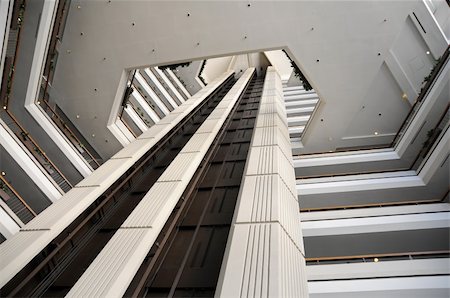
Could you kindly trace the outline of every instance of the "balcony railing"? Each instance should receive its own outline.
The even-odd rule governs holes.
[[[445,202],[448,195],[448,191],[441,199],[429,200],[418,200],[410,201],[388,202],[379,203],[363,204],[354,205],[334,206],[323,207],[309,208],[300,208],[300,212],[304,213],[308,212],[329,211],[341,210],[364,209],[368,208],[391,207],[398,206],[417,205],[428,204],[441,203]]]
[[[27,223],[37,215],[35,211],[30,207],[14,189],[3,176],[0,176],[0,197],[6,204],[17,216],[23,223]]]
[[[369,263],[385,261],[402,260],[407,260],[429,258],[445,258],[450,256],[450,250],[440,250],[438,251],[409,252],[399,253],[394,253],[372,254],[366,255],[344,256],[319,257],[317,258],[306,258],[306,265],[326,265],[333,264],[356,263]]]
[[[71,0],[61,0],[58,5],[55,20],[55,22],[50,40],[48,54],[45,62],[43,74],[40,87],[40,93],[36,103],[40,105],[40,106],[49,117],[78,152],[94,170],[100,166],[101,162],[100,158],[93,157],[95,154],[91,151],[89,146],[85,145],[85,141],[82,141],[66,122],[63,117],[59,113],[57,108],[51,108],[49,90],[54,77],[54,74],[58,57],[58,45],[62,39],[70,5]]]
[[[72,143],[75,148],[94,170],[98,168],[101,164],[98,158],[94,157],[92,153],[88,150],[84,144],[77,136],[58,113],[55,105],[53,109],[47,101],[41,101],[40,104],[41,107],[53,122],[60,130],[68,140]]]
[[[69,181],[46,155],[46,154],[36,142],[24,128],[17,120],[10,111],[5,109],[2,114],[2,118],[9,128],[23,144],[36,160],[48,174],[57,185],[65,192],[69,191],[73,186]]]

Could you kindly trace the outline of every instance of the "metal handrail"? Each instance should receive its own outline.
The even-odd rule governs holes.
[[[412,257],[416,256],[437,255],[450,254],[450,250],[439,250],[437,251],[432,251],[414,252],[392,253],[382,253],[376,254],[360,255],[340,256],[320,257],[304,258],[308,262],[332,261],[348,260],[363,259],[374,259],[392,257]]]
[[[33,216],[37,216],[37,214],[25,201],[15,190],[12,186],[3,176],[4,175],[0,175],[0,179],[7,187],[20,201],[29,212],[33,214]]]
[[[31,136],[25,129],[17,120],[14,116],[9,110],[5,109],[6,114],[9,116],[21,131],[31,142],[35,148],[39,151],[40,155],[64,180],[72,189],[73,186],[69,181],[56,166],[47,156],[45,152],[42,149]],[[47,169],[44,165],[42,165],[45,170],[50,174]],[[21,139],[21,136],[16,136],[20,139]],[[39,158],[35,158],[38,160],[39,162]]]
[[[440,203],[444,202],[445,198],[448,193],[446,193],[442,199],[428,200],[420,200],[406,201],[390,202],[378,203],[366,204],[354,205],[336,206],[326,207],[304,208],[300,208],[300,212],[315,212],[321,211],[344,210],[352,209],[367,208],[371,208],[391,206],[415,205],[421,204],[425,204]]]
[[[71,129],[70,129],[58,113],[51,107],[47,101],[44,101],[45,107],[42,109],[46,112],[50,112],[59,120],[62,125],[62,129],[68,131],[69,135],[70,136],[65,135],[69,138],[67,139],[73,138],[79,145],[83,145],[84,148],[86,148]],[[99,168],[100,164],[96,159],[90,152],[90,151],[86,149],[87,150],[83,150],[88,154],[91,159],[96,165]],[[82,153],[78,148],[77,146],[74,146],[80,154]],[[54,122],[57,126],[61,128],[58,124],[57,124],[54,119]],[[52,119],[53,119],[51,115],[48,116]]]
[[[15,47],[14,56],[10,65],[9,70],[6,64],[8,59],[5,59],[5,66],[3,70],[2,79],[2,89],[1,94],[3,99],[3,107],[7,107],[9,102],[10,92],[8,92],[8,89],[12,89],[12,84],[14,76],[17,57],[20,41],[20,36],[22,31],[22,27],[23,19],[21,19],[20,24],[12,21],[10,28],[17,26],[17,38]],[[15,6],[12,13],[13,19],[16,14],[19,16],[19,12],[22,8],[23,12],[24,12],[26,8],[26,4],[23,0],[21,4],[17,4],[18,10],[19,11],[15,11],[16,7]],[[5,80],[6,77],[9,77],[9,79]],[[19,3],[18,1],[14,3]],[[21,14],[24,15],[24,13]]]

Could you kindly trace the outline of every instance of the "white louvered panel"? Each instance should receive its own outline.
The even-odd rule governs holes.
[[[278,146],[266,146],[264,147],[252,147],[248,161],[248,165],[246,175],[276,174],[279,174],[282,179],[286,182],[291,181],[295,184],[295,178],[292,163],[287,159]]]
[[[265,223],[263,224],[238,224],[234,226],[233,235],[227,258],[229,262],[224,265],[225,273],[219,282],[216,297],[307,297],[306,272],[302,271],[305,266],[304,258],[300,251],[278,223]]]
[[[123,149],[121,150],[113,156],[112,155],[111,159],[117,159],[132,158],[136,156],[142,156],[151,148],[156,144],[156,139],[152,138],[144,139],[137,139],[133,141]]]
[[[122,296],[138,269],[140,264],[147,254],[188,184],[207,152],[207,148],[202,147],[199,152],[179,153],[160,177],[136,208],[126,220],[119,230],[112,238],[72,289],[69,295],[73,297],[80,296]],[[125,243],[130,236],[122,236],[117,234],[129,234],[125,231],[141,230],[148,230],[139,240],[129,239],[129,243]],[[213,122],[220,127],[223,123],[223,119],[214,119]],[[215,136],[218,130],[209,134]]]
[[[207,119],[208,120],[205,120],[201,126],[196,132],[197,133],[216,133],[220,128],[218,120],[216,119],[211,120]]]
[[[137,139],[149,139],[153,138],[159,140],[176,125],[174,122],[173,124],[159,125],[155,125],[151,126],[148,130],[142,133]]]
[[[158,181],[162,182],[165,181],[182,181],[183,177],[187,177],[190,173],[195,171],[197,167],[194,168],[195,164],[199,164],[203,158],[200,154],[195,152],[189,153],[179,153],[169,166],[160,177]]]
[[[240,196],[238,201],[236,223],[250,223],[279,222],[284,229],[292,236],[293,240],[300,249],[302,249],[300,238],[301,232],[298,216],[298,212],[291,212],[299,209],[297,199],[288,188],[284,181],[282,181],[278,175],[263,175],[259,176],[245,176]]]
[[[64,200],[60,199],[48,207],[26,225],[24,226],[22,230],[52,229],[52,232],[59,226],[66,224],[70,224],[78,215],[75,211],[79,209],[83,209],[86,205],[88,206],[96,199],[99,194],[103,193],[106,189],[99,187],[74,187],[64,195]]]
[[[256,127],[272,126],[283,125],[287,128],[288,126],[286,117],[281,118],[279,114],[258,114],[258,115],[255,126]]]
[[[116,181],[134,162],[134,161],[129,158],[127,159],[111,159],[104,163],[89,176],[76,185],[76,187],[97,186],[106,185],[110,185]]]
[[[1,287],[7,282],[16,274],[38,253],[78,216],[87,208],[109,187],[141,157],[139,153],[130,158],[109,160],[62,197],[54,204],[41,213],[23,228],[33,230],[33,229],[50,227],[52,228],[28,243],[22,245],[23,233],[38,233],[26,231],[22,233],[20,232],[7,240],[8,247],[25,247],[33,249],[22,249],[19,254],[15,251],[16,257],[2,257],[8,255],[2,253],[0,258],[3,263],[1,267],[6,269],[2,270],[0,275]],[[196,94],[192,99],[197,98],[197,100],[186,102],[186,111],[194,109],[200,103],[231,75],[234,71],[229,71],[218,78],[202,90],[201,96]],[[158,141],[177,124],[171,123],[166,125],[154,125],[137,139],[153,138]],[[6,244],[2,244],[0,249],[4,249]]]
[[[232,99],[228,99],[224,98],[224,100],[223,98],[219,104],[218,104],[216,108],[218,108],[223,109],[228,107],[231,101],[232,103],[233,101]]]
[[[44,241],[49,237],[45,237],[51,232],[47,231],[20,231],[11,238],[0,245],[0,287],[2,287],[18,272],[17,267],[21,268],[28,264],[34,255],[41,251],[42,249],[49,241]],[[10,239],[14,239],[14,241],[10,241]]]
[[[285,133],[279,127],[273,126],[267,127],[259,127],[254,130],[253,142],[252,143],[253,147],[259,147],[264,146],[277,145],[282,151],[289,160],[291,160],[292,153],[291,148],[290,141],[286,137]]]
[[[183,103],[172,111],[171,114],[177,114],[182,113],[188,109],[189,105]]]
[[[276,112],[283,116],[284,117],[286,117],[287,114],[286,109],[284,105],[281,101],[277,100],[275,102],[271,103],[264,103],[260,105],[259,112],[257,113],[262,114],[268,114]]]
[[[183,118],[183,116],[177,113],[172,114],[171,112],[170,114],[169,114],[163,118],[157,123],[154,125],[166,125],[174,123],[176,123],[180,122]]]
[[[153,242],[156,238],[158,234],[151,229],[119,229],[97,257],[84,273],[67,295],[66,297],[122,297],[120,293],[125,291],[134,275],[123,273],[137,271],[148,252],[145,247],[147,241]],[[103,269],[108,268],[108,270]]]
[[[228,114],[230,110],[228,107],[224,108],[218,107],[208,116],[208,120],[215,119],[219,119],[227,115],[229,115]],[[229,104],[228,105],[229,107]]]
[[[279,108],[283,103],[281,80],[273,67],[269,67],[266,76],[265,83],[248,160],[246,161],[245,177],[242,182],[234,219],[227,246],[227,252],[221,270],[216,296],[221,297],[308,297],[307,278],[305,271],[305,263],[302,253],[303,247],[299,214],[299,209],[295,184],[295,176],[290,149],[286,112],[284,107]]]
[[[156,218],[160,215],[166,215],[171,213],[175,204],[176,204],[184,191],[184,187],[180,187],[180,182],[156,182],[121,226],[123,228],[145,228],[154,226]]]
[[[215,135],[211,133],[195,133],[181,151],[181,153],[194,152],[199,152],[205,149],[207,150],[214,139]]]

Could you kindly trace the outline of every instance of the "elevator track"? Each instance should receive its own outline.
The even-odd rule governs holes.
[[[264,79],[254,77],[250,82],[209,151],[163,229],[127,290],[124,296],[143,297],[212,297],[214,294],[225,249],[245,165],[256,120]]]
[[[230,78],[225,82],[166,136],[145,155],[123,176],[90,207],[84,212],[25,267],[1,289],[1,296],[16,296],[21,297],[32,296],[55,297],[64,296],[71,288],[133,210],[202,123],[234,84],[234,79]]]

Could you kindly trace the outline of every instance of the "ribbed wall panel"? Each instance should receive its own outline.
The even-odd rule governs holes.
[[[261,224],[238,224],[234,225],[232,233],[236,241],[232,242],[228,250],[239,252],[223,266],[224,270],[229,273],[216,293],[215,297],[307,297],[306,268],[304,257],[299,249],[278,223],[263,223]]]
[[[40,250],[38,244],[41,244],[43,239],[45,242],[45,237],[51,233],[47,230],[39,231],[20,231],[14,235],[15,242],[7,241],[3,242],[0,246],[0,282],[3,286],[9,279],[6,277],[16,274],[16,266],[24,267],[29,261],[28,258],[23,257],[24,254],[36,254]],[[34,243],[37,245],[30,245],[30,243]]]
[[[179,180],[176,182],[156,182],[150,190],[121,226],[121,228],[147,228],[153,226],[161,210],[167,210],[171,211],[185,189],[180,186]]]
[[[154,125],[165,125],[178,122],[178,121],[182,119],[184,117],[179,113],[170,113],[160,121]]]
[[[307,280],[305,268],[303,241],[300,223],[294,170],[288,132],[286,111],[283,106],[282,87],[280,79],[274,68],[268,67],[255,129],[240,191],[230,234],[215,297],[308,297]]]
[[[223,116],[228,114],[229,109],[227,108],[217,107],[208,117],[208,119],[218,119],[223,118]]]
[[[179,153],[169,166],[160,177],[158,181],[164,182],[171,181],[181,181],[185,177],[192,171],[192,163],[200,163],[202,156],[195,152],[191,152],[189,153]]]
[[[151,148],[156,144],[156,140],[153,138],[150,138],[146,139],[136,139],[136,140],[132,142],[122,150],[121,150],[113,156],[112,155],[111,159],[117,159],[132,158],[136,156],[141,156],[144,154]]]
[[[181,151],[181,153],[194,152],[199,152],[205,149],[208,149],[210,144],[214,139],[216,135],[209,133],[196,133],[196,134],[192,136],[188,143],[185,145]]]
[[[55,225],[62,225],[62,223],[68,224],[74,220],[77,215],[77,209],[83,209],[87,205],[89,206],[92,202],[91,196],[92,197],[98,194],[98,187],[74,187],[63,197],[66,199],[57,201],[39,214],[43,216],[37,216],[20,230],[28,230],[51,229],[55,228]]]
[[[201,126],[197,131],[197,133],[206,133],[217,132],[221,125],[219,125],[220,123],[216,120],[218,119],[211,119],[211,121],[208,117],[208,120],[204,121],[204,122]]]
[[[135,146],[136,153],[129,149],[121,149],[128,151],[124,156],[129,155],[134,157],[129,158],[111,159],[102,165],[95,171],[57,201],[32,220],[24,229],[28,230],[51,229],[41,235],[34,232],[36,236],[28,238],[24,243],[23,233],[32,233],[30,232],[20,232],[0,245],[0,258],[2,262],[0,270],[0,287],[7,283],[16,274],[30,261],[51,241],[67,227],[121,176],[140,158],[146,153]],[[186,115],[193,110],[200,104],[215,90],[233,74],[233,71],[228,71],[209,84],[189,100],[182,104],[179,108]],[[155,143],[159,141],[183,119],[183,114],[175,121],[161,125],[154,125],[140,136],[139,140],[154,138]],[[3,249],[8,250],[8,247],[25,247],[30,249],[17,250],[11,254],[7,252],[3,253]]]
[[[193,149],[198,143],[197,135],[201,135],[206,145],[201,147],[196,152],[180,152],[170,164],[131,214],[85,272],[68,294],[69,297],[77,297],[81,296],[90,297],[98,296],[121,297],[125,291],[154,242],[195,173],[228,114],[224,114],[218,119],[207,118],[194,135],[192,139],[185,146]],[[228,107],[233,107],[254,71],[253,67],[245,72],[231,90],[235,95],[226,94],[225,99],[230,99]]]
[[[116,232],[113,237],[104,248],[104,252],[97,257],[90,266],[88,271],[78,280],[77,285],[68,293],[66,297],[117,297],[114,286],[125,281],[123,279],[127,279],[129,284],[134,275],[127,275],[122,273],[129,271],[136,271],[147,254],[142,248],[146,241],[154,241],[158,234],[149,228],[147,229],[121,229]],[[93,283],[97,286],[92,287]]]
[[[254,129],[254,139],[252,143],[254,147],[267,146],[278,145],[287,159],[292,160],[291,153],[291,146],[290,142],[286,137],[286,135],[281,132],[279,127],[272,126],[270,127],[262,127]]]

